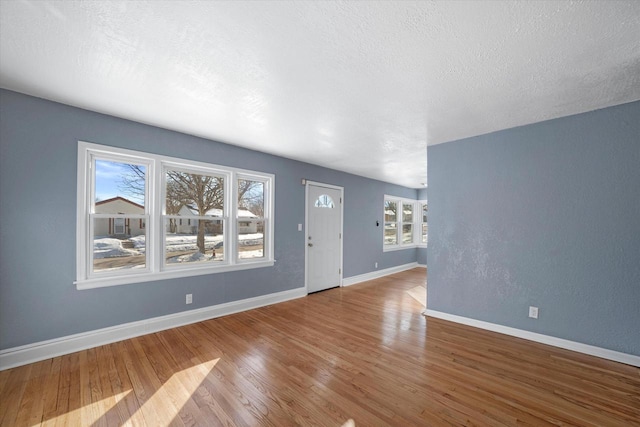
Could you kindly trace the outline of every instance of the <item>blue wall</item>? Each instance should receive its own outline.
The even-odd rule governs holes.
[[[194,294],[192,309],[298,288],[304,286],[304,232],[297,232],[297,223],[304,223],[304,187],[300,182],[301,178],[343,186],[345,191],[344,222],[344,278],[373,271],[377,261],[380,269],[416,262],[416,249],[383,253],[382,247],[382,228],[374,226],[377,219],[381,223],[384,194],[415,199],[418,191],[332,170],[211,141],[35,98],[9,91],[0,90],[0,306],[0,350],[7,348],[186,310],[184,294]],[[81,291],[75,290],[75,240],[77,144],[78,140],[271,173],[276,175],[275,210],[275,257],[277,261],[274,267]]]
[[[428,156],[429,206],[429,247],[428,308],[439,311],[508,326],[640,356],[640,102],[628,104],[429,147]],[[540,308],[539,320],[528,318],[529,304]]]
[[[417,261],[419,265],[426,266],[427,264],[427,248],[423,247],[417,249]]]

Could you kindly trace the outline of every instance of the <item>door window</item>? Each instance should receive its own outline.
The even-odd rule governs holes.
[[[334,208],[335,206],[333,200],[330,196],[326,194],[321,194],[315,202],[314,206],[318,208]]]

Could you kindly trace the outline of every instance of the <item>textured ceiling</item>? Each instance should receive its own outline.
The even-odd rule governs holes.
[[[557,117],[583,112],[640,99],[640,1],[464,2],[238,2],[201,2],[33,1],[1,1],[0,6],[0,86],[9,89],[105,113],[415,188],[426,181],[426,146]]]

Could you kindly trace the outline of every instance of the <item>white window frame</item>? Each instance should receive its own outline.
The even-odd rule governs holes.
[[[274,266],[274,213],[275,175],[267,173],[205,163],[79,141],[78,146],[77,188],[76,279],[74,283],[79,290],[201,275]],[[146,246],[146,263],[144,269],[131,269],[103,272],[93,272],[93,235],[92,224],[94,201],[95,177],[94,170],[95,158],[120,162],[127,162],[145,165],[147,172],[145,203],[145,215],[125,215],[132,218],[145,220]],[[225,194],[223,218],[225,222],[224,245],[224,262],[214,264],[198,263],[176,266],[164,266],[165,236],[165,179],[164,174],[166,169],[177,169],[225,176]],[[264,221],[264,257],[239,260],[237,256],[237,181],[239,177],[264,182],[264,217],[259,219]],[[112,217],[118,215],[107,214]]]
[[[233,199],[233,210],[236,214],[233,219],[234,225],[233,244],[231,248],[234,260],[239,265],[252,263],[256,260],[264,260],[273,258],[273,234],[267,231],[272,228],[273,216],[266,213],[271,212],[273,208],[273,199],[266,196],[273,193],[272,188],[273,184],[273,180],[266,180],[263,174],[258,174],[246,172],[242,173],[240,172],[235,175],[233,186],[236,190]],[[249,218],[240,218],[238,214],[238,198],[237,193],[238,181],[239,179],[251,181],[258,181],[263,183],[263,217]],[[240,258],[240,253],[237,246],[239,238],[239,222],[264,222],[263,243],[263,258]]]
[[[160,260],[161,264],[161,270],[166,271],[174,271],[198,269],[203,267],[210,268],[213,266],[206,264],[188,263],[167,265],[165,257],[166,253],[166,234],[165,219],[187,220],[191,226],[191,219],[195,223],[200,220],[223,220],[224,252],[223,261],[215,261],[215,267],[219,267],[231,265],[228,256],[229,254],[227,246],[230,229],[226,228],[229,222],[229,197],[232,197],[231,185],[230,181],[233,174],[230,170],[214,165],[208,165],[198,162],[189,162],[183,161],[177,162],[168,160],[162,162],[161,191],[161,227],[162,256]],[[173,171],[203,175],[220,177],[223,179],[224,207],[221,216],[201,216],[195,215],[191,216],[171,215],[166,214],[166,175],[169,170]]]
[[[402,239],[402,242],[398,242],[402,245],[406,246],[417,245],[416,236],[416,220],[415,215],[416,209],[416,205],[415,201],[408,202],[404,200],[401,204],[401,208],[400,215],[401,216],[400,223],[401,228],[398,232],[398,236]],[[404,225],[411,225],[411,242],[404,243]],[[411,206],[411,221],[405,221],[405,206]]]
[[[428,205],[428,201],[426,200],[418,200],[419,212],[419,220],[418,225],[419,223],[418,237],[419,241],[418,242],[418,247],[426,248],[428,245],[428,231],[427,234],[427,242],[422,242],[422,226],[426,224],[428,228],[428,220],[427,223],[423,222],[423,205]]]
[[[383,205],[382,238],[383,252],[416,248],[420,246],[421,238],[421,227],[419,227],[421,219],[421,202],[414,199],[410,199],[396,196],[385,195]],[[396,244],[385,244],[385,224],[386,226],[384,207],[387,202],[395,202],[398,210],[396,214]],[[402,225],[406,222],[403,222],[403,204],[409,204],[413,206],[412,221],[412,233],[413,241],[410,243],[402,243]],[[420,218],[415,214],[420,211]]]

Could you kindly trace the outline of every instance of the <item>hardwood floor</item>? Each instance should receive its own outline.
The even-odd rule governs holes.
[[[424,282],[424,269],[416,269],[346,288],[334,289],[287,302],[95,348],[0,372],[0,424],[4,426],[63,425],[76,426],[159,425],[242,426],[341,426],[351,419],[356,426],[531,425],[627,426],[640,424],[640,369],[499,334],[422,316],[422,306],[406,292]]]

